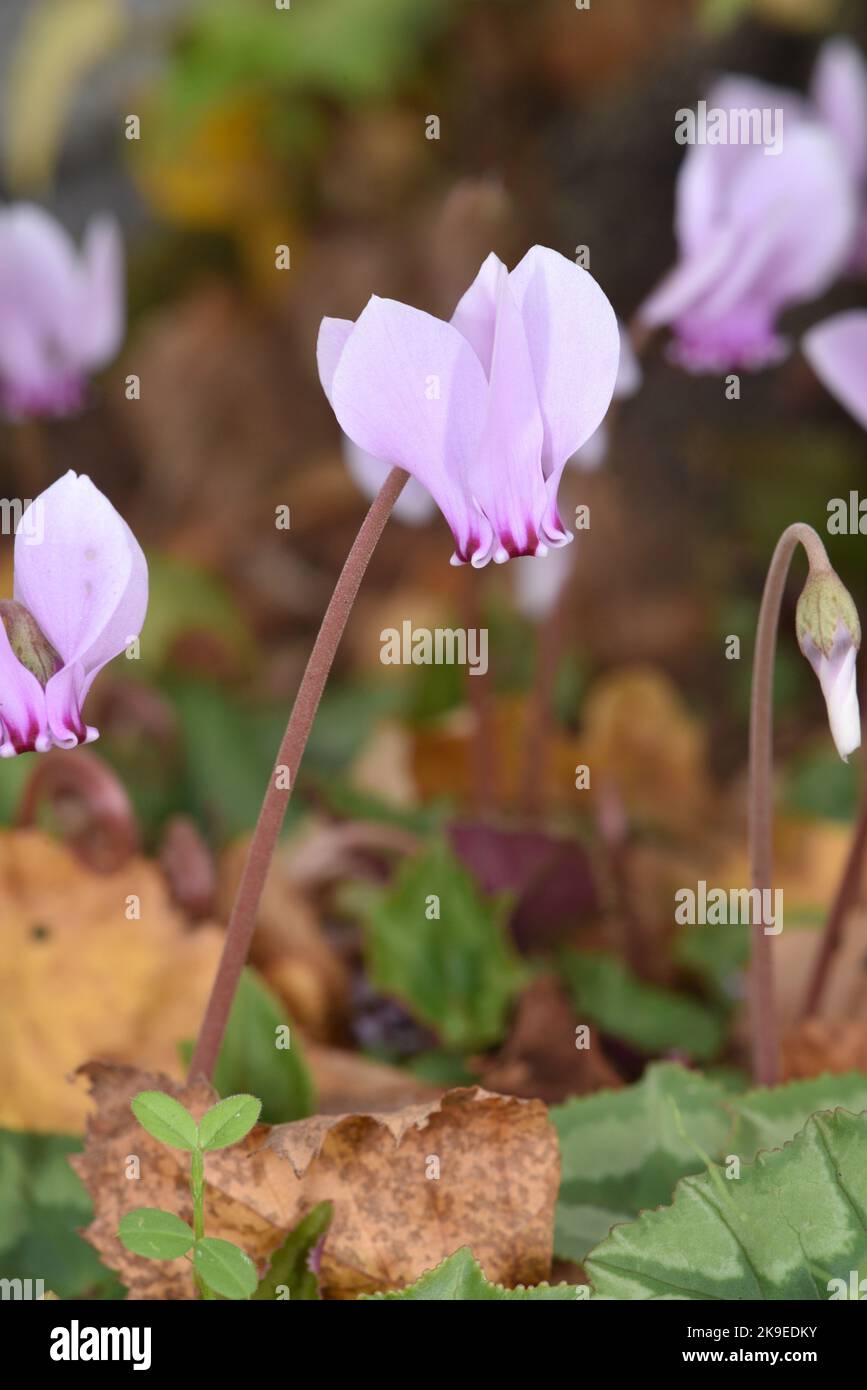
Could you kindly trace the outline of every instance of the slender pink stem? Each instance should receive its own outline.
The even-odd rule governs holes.
[[[802,1019],[818,1014],[833,959],[842,941],[844,926],[849,913],[858,900],[862,877],[864,857],[867,850],[867,781],[863,762],[859,807],[850,848],[832,904],[805,994],[801,1012]],[[863,723],[863,712],[867,706],[867,675],[862,665],[861,689],[862,727]]]
[[[773,871],[773,679],[778,625],[784,590],[792,557],[799,542],[807,553],[811,574],[830,568],[825,549],[815,530],[798,522],[784,531],[771,558],[760,609],[754,652],[750,720],[749,779],[749,839],[752,887],[760,890],[763,905],[765,890],[771,890]],[[771,941],[765,931],[764,910],[753,925],[753,939],[750,1002],[751,1006],[753,1069],[756,1084],[773,1086],[779,1079],[779,1046],[775,1016]]]
[[[228,923],[223,951],[190,1066],[190,1076],[212,1077],[238,983],[249,952],[263,888],[320,699],[353,604],[373,552],[408,475],[400,468],[393,468],[368,511],[338,579],[306,667],[266,791]]]

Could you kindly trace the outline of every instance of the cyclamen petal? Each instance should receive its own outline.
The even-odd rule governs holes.
[[[831,651],[826,655],[812,641],[805,644],[804,651],[818,678],[826,703],[831,733],[839,754],[844,762],[861,744],[861,725],[857,689],[856,666],[857,649],[844,625],[839,623]]]
[[[867,430],[867,311],[857,310],[835,315],[809,330],[802,342],[803,351],[821,381],[862,426]]]
[[[84,398],[88,373],[105,365],[119,348],[124,326],[123,250],[116,221],[106,216],[93,220],[86,229],[81,253],[55,218],[32,204],[19,204],[0,209],[0,401],[9,415],[65,414],[79,406]]]
[[[472,562],[475,566],[521,554],[545,555],[548,545],[563,545],[571,539],[556,515],[556,494],[565,461],[595,431],[610,403],[616,379],[620,346],[616,320],[607,298],[586,271],[552,251],[536,247],[510,275],[495,255],[488,258],[448,324],[393,301],[372,299],[354,326],[340,320],[323,320],[317,351],[322,382],[341,427],[356,446],[383,466],[403,466],[432,496],[451,526],[455,540],[454,563]],[[374,480],[368,460],[364,466],[370,481]]]
[[[734,113],[782,111],[781,141],[771,153],[760,143],[696,144],[686,154],[677,180],[675,226],[679,250],[679,263],[642,305],[638,315],[649,327],[670,326],[673,332],[671,357],[689,370],[698,372],[767,366],[786,354],[787,344],[777,331],[777,319],[788,307],[819,296],[848,265],[856,251],[859,225],[858,153],[843,131],[846,121],[837,100],[832,121],[826,99],[823,110],[796,93],[732,75],[714,85],[708,95],[707,109],[727,112],[730,126]],[[857,123],[857,112],[846,108],[850,126]],[[812,236],[804,238],[804,225],[811,225]],[[827,78],[817,84],[827,96]]]
[[[810,82],[810,97],[815,108],[826,123],[836,134],[855,178],[862,183],[867,177],[867,65],[859,49],[850,41],[840,36],[826,41],[820,49]]]
[[[140,634],[147,607],[148,582],[146,560],[131,530],[89,478],[69,472],[32,502],[39,512],[38,544],[33,542],[34,528],[18,527],[15,543],[15,601],[23,606],[52,649],[53,664],[63,662],[43,685],[14,655],[5,627],[0,627],[0,671],[4,695],[0,701],[0,756],[30,750],[43,751],[52,744],[66,749],[98,737],[96,730],[86,725],[80,711],[93,680],[100,670]]]
[[[391,466],[363,450],[343,434],[343,453],[348,471],[364,496],[370,499],[376,496],[391,471]],[[427,523],[436,512],[436,504],[428,491],[414,478],[409,478],[392,509],[395,519],[411,526],[421,526]]]
[[[613,396],[614,400],[628,399],[640,390],[643,379],[643,372],[637,355],[633,347],[628,329],[618,321],[618,329],[620,340],[620,353],[617,374]],[[604,420],[589,438],[569,459],[569,465],[585,471],[593,471],[603,464],[608,450],[609,432]]]
[[[36,677],[18,660],[13,651],[4,625],[0,622],[0,757],[10,757],[27,750],[47,751],[52,744],[43,689]]]

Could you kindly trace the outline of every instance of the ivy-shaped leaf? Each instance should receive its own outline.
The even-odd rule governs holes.
[[[776,1088],[757,1088],[739,1096],[731,1097],[728,1103],[736,1117],[736,1126],[730,1152],[750,1162],[760,1150],[780,1147],[802,1128],[812,1114],[837,1107],[857,1113],[867,1110],[867,1076],[858,1071],[836,1075],[826,1074],[820,1077],[797,1081]]]
[[[505,931],[505,902],[485,899],[472,876],[441,840],[403,864],[393,883],[384,893],[366,895],[366,938],[370,975],[376,987],[404,1002],[417,1019],[435,1028],[446,1045],[465,1050],[487,1047],[502,1038],[510,1006],[527,975]]]
[[[560,1139],[562,1176],[556,1216],[555,1249],[561,1257],[580,1261],[615,1223],[632,1219],[643,1208],[668,1203],[679,1177],[702,1170],[704,1161],[694,1145],[715,1157],[720,1156],[732,1129],[732,1118],[722,1107],[725,1088],[673,1062],[650,1065],[641,1081],[622,1090],[601,1092],[551,1107],[550,1114]]]
[[[755,1163],[741,1168],[739,1178],[727,1178],[715,1164],[707,1173],[682,1179],[671,1207],[644,1212],[634,1223],[616,1227],[585,1261],[595,1296],[616,1299],[828,1300],[840,1280],[847,1287],[852,1273],[867,1266],[867,1117],[838,1110],[813,1116],[795,1138],[781,1149],[760,1154]]]
[[[462,1247],[436,1267],[422,1275],[415,1283],[402,1289],[369,1295],[360,1295],[361,1300],[383,1301],[574,1301],[588,1298],[587,1286],[562,1284],[551,1286],[545,1283],[532,1287],[519,1286],[513,1290],[488,1282],[468,1247]]]

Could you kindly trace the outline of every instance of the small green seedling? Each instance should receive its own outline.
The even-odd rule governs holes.
[[[190,1183],[193,1205],[193,1227],[173,1213],[155,1208],[139,1208],[123,1214],[118,1231],[119,1240],[131,1253],[153,1259],[169,1260],[184,1256],[191,1261],[195,1282],[203,1299],[224,1298],[238,1301],[250,1298],[259,1284],[256,1268],[246,1253],[230,1242],[204,1235],[204,1153],[239,1143],[257,1123],[262,1103],[251,1095],[234,1095],[218,1101],[198,1122],[180,1102],[163,1091],[142,1091],[130,1103],[137,1120],[147,1132],[167,1146],[188,1151],[191,1156]]]

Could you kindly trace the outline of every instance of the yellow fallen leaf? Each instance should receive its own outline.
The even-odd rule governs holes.
[[[222,947],[223,931],[206,925],[191,932],[170,901],[165,883],[156,866],[137,856],[111,874],[97,874],[84,867],[67,848],[34,829],[0,833],[0,1127],[45,1132],[76,1132],[82,1129],[89,1103],[82,1088],[71,1087],[66,1077],[87,1059],[96,1056],[123,1062],[143,1062],[180,1075],[177,1042],[195,1036]]]

